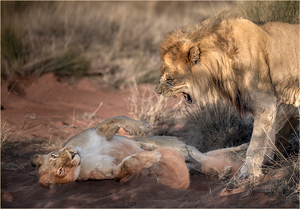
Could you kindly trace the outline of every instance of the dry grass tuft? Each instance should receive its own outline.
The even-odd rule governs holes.
[[[221,148],[237,146],[250,141],[252,133],[253,127],[253,118],[249,118],[247,121],[243,121],[239,116],[234,108],[229,104],[225,102],[221,101],[216,101],[214,102],[200,103],[199,106],[192,108],[187,107],[186,110],[184,119],[185,121],[185,127],[188,131],[183,133],[180,137],[184,138],[187,143],[194,146],[202,152],[205,152]]]
[[[274,167],[270,168],[270,174],[272,177],[269,184],[265,189],[265,191],[269,194],[275,199],[282,202],[298,202],[299,205],[299,194],[300,190],[299,177],[300,179],[299,172],[299,157],[294,155],[287,158],[276,163]]]
[[[146,121],[153,127],[152,134],[155,135],[171,135],[171,129],[180,122],[180,110],[184,105],[183,100],[173,106],[169,104],[171,99],[156,94],[153,90],[154,86],[147,86],[142,90],[137,89],[137,84],[134,80],[130,87],[131,91],[131,95],[128,99],[127,103],[134,119]]]
[[[299,198],[300,186],[299,181],[300,177],[299,173],[300,169],[299,141],[300,143],[299,130],[300,126],[299,124],[291,135],[289,139],[289,145],[285,151],[281,154],[276,148],[274,151],[276,156],[276,160],[272,162],[272,164],[266,168],[268,169],[268,174],[272,176],[271,180],[269,182],[265,188],[265,191],[269,194],[275,199],[282,202],[290,202],[290,201],[299,203]]]
[[[2,145],[7,142],[11,135],[13,131],[12,128],[8,128],[6,123],[1,123],[1,142],[0,146],[1,146],[0,148],[2,149]]]

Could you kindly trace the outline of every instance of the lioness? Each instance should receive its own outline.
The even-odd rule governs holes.
[[[160,70],[161,74],[155,91],[168,97],[172,97],[179,93],[183,94],[187,103],[197,103],[201,96],[209,92],[216,98],[224,98],[232,104],[244,119],[252,113],[254,119],[254,128],[245,163],[241,170],[240,178],[245,178],[249,176],[262,176],[262,164],[273,156],[272,147],[275,140],[275,134],[279,132],[289,119],[298,114],[298,108],[300,103],[299,72],[299,25],[276,22],[256,24],[249,20],[239,17],[226,17],[222,15],[214,19],[206,21],[200,26],[192,30],[180,30],[170,33],[162,43],[160,52],[162,63]]]
[[[226,179],[230,173],[231,167],[236,161],[231,163],[230,157],[231,153],[243,152],[247,147],[247,143],[237,148],[217,150],[203,155],[195,148],[186,144],[174,137],[154,136],[129,138],[125,136],[119,136],[115,135],[121,127],[131,134],[140,134],[145,135],[151,130],[151,126],[146,122],[134,120],[123,116],[118,116],[106,120],[95,127],[86,130],[68,140],[61,150],[51,152],[45,155],[36,154],[29,160],[32,166],[37,167],[40,179],[40,183],[46,187],[52,188],[57,185],[70,183],[76,180],[80,181],[90,179],[98,180],[105,179],[115,179],[124,182],[133,176],[144,170],[149,170],[154,173],[160,182],[175,189],[184,189],[188,188],[190,182],[188,169],[185,163],[185,159],[193,158],[200,166],[199,170],[208,173],[214,172],[218,174],[220,179]]]
[[[35,154],[30,160],[31,165],[38,168],[40,179],[40,183],[46,187],[52,188],[56,185],[65,184],[77,180],[83,180],[92,179],[96,180],[107,179],[116,179],[122,182],[126,181],[135,174],[137,174],[144,169],[149,169],[156,174],[159,181],[175,189],[186,189],[189,185],[189,175],[188,170],[185,164],[183,155],[171,148],[164,148],[153,151],[145,151],[135,142],[124,136],[119,136],[115,135],[121,127],[131,134],[146,134],[151,130],[151,126],[146,122],[133,120],[124,116],[118,116],[106,120],[95,127],[86,130],[67,141],[61,150],[51,152],[46,155]]]

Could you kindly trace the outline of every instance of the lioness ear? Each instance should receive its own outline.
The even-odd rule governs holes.
[[[42,165],[42,161],[43,157],[42,155],[37,154],[35,155],[32,157],[31,157],[30,161],[30,165],[34,167],[40,167]]]
[[[197,63],[200,59],[200,50],[198,46],[195,46],[191,48],[188,54],[189,63],[192,65]]]

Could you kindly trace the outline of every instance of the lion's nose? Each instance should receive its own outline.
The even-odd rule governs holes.
[[[158,85],[156,87],[155,92],[158,94],[162,94],[162,91],[160,83],[158,83]]]

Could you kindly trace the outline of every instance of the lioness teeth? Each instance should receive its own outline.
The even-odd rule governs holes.
[[[70,152],[72,159],[76,156],[75,155],[79,154],[78,153],[72,152]]]

